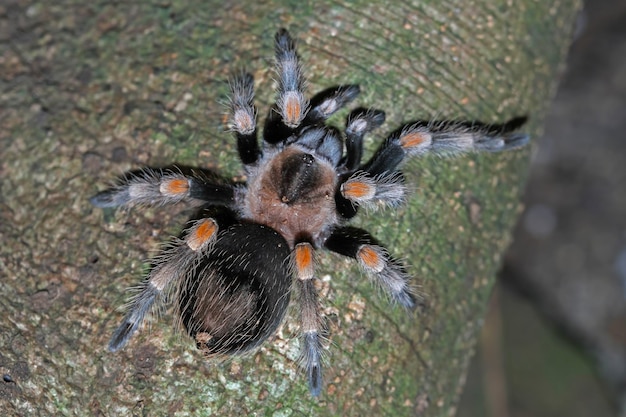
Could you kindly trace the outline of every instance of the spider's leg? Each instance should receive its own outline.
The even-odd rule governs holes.
[[[395,169],[406,157],[419,156],[428,153],[432,153],[443,156],[455,155],[468,152],[497,152],[521,147],[528,143],[529,138],[528,134],[511,132],[524,123],[525,118],[517,118],[501,125],[488,125],[478,122],[460,122],[452,121],[430,122],[418,122],[406,125],[390,135],[370,160],[361,168],[373,175],[378,175]]]
[[[310,392],[314,396],[320,396],[322,385],[322,319],[316,290],[313,282],[315,270],[314,261],[314,250],[311,244],[307,242],[303,242],[296,245],[293,254],[293,262],[298,284],[301,314],[301,329],[302,337],[301,360],[307,374]]]
[[[406,188],[402,173],[398,171],[388,172],[374,176],[364,171],[356,171],[345,181],[340,185],[339,190],[340,196],[344,199],[348,200],[352,206],[359,207],[364,207],[367,209],[376,209],[384,207],[396,207],[405,202]]]
[[[235,189],[232,185],[211,181],[198,174],[184,174],[170,170],[159,170],[147,168],[140,171],[128,174],[115,186],[101,192],[90,198],[90,203],[99,208],[124,206],[145,205],[161,205],[177,203],[183,201],[218,204],[229,206],[233,205]]]
[[[276,35],[275,40],[275,49],[276,69],[278,76],[278,86],[276,103],[278,112],[280,115],[284,124],[290,128],[297,128],[302,122],[309,108],[309,103],[304,94],[305,80],[297,53],[294,41],[285,29],[281,29]]]
[[[374,279],[390,297],[394,301],[409,309],[416,307],[416,297],[409,283],[411,278],[407,273],[404,266],[397,260],[391,257],[385,248],[379,245],[371,235],[363,230],[350,227],[339,227],[333,231],[331,235],[324,244],[326,248],[333,252],[355,259],[366,274]]]
[[[172,246],[163,252],[156,260],[156,264],[146,279],[139,287],[139,291],[132,300],[128,311],[122,322],[113,334],[108,347],[110,351],[115,352],[124,346],[139,327],[147,314],[157,300],[169,286],[169,284],[178,280],[199,262],[210,250],[216,239],[218,228],[218,220],[211,218],[203,218],[193,223],[182,239],[177,239]]]
[[[356,98],[360,93],[360,87],[357,85],[342,85],[329,88],[315,95],[311,100],[310,109],[306,117],[305,122],[309,124],[315,124],[324,121],[337,111],[345,106]]]
[[[229,127],[235,132],[240,159],[244,165],[254,164],[259,158],[261,154],[257,140],[256,109],[254,106],[254,86],[252,74],[243,74],[234,78],[230,84],[231,91],[230,106],[230,116]]]
[[[341,172],[349,172],[353,171],[360,165],[363,151],[363,139],[365,134],[375,129],[384,123],[385,119],[385,114],[382,110],[359,108],[352,111],[349,115],[346,122],[346,148],[347,154],[340,167]]]

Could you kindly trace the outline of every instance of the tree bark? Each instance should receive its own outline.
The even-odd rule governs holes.
[[[450,160],[428,157],[404,165],[408,183],[416,185],[407,207],[380,215],[361,215],[355,224],[372,232],[396,256],[405,258],[425,297],[416,315],[392,308],[347,260],[320,255],[321,295],[330,330],[324,392],[318,400],[309,396],[304,375],[297,370],[297,316],[294,308],[280,332],[254,354],[220,363],[205,362],[190,341],[171,330],[169,313],[142,330],[123,351],[113,354],[106,350],[107,339],[121,318],[127,287],[137,284],[160,243],[177,234],[191,211],[183,207],[111,212],[93,209],[87,199],[120,173],[146,165],[163,166],[175,163],[212,169],[227,176],[241,175],[233,139],[223,128],[228,75],[243,68],[254,73],[261,118],[273,99],[272,40],[277,28],[286,27],[297,37],[311,93],[337,84],[358,83],[363,89],[358,104],[387,111],[387,123],[367,141],[368,152],[379,144],[382,136],[408,121],[433,117],[501,122],[516,115],[529,114],[528,131],[536,136],[555,87],[580,2],[573,0],[544,2],[487,0],[366,2],[230,2],[156,1],[139,5],[13,0],[0,7],[1,34],[0,159],[1,186],[0,249],[0,371],[0,408],[10,415],[307,415],[453,415],[502,252],[508,243],[528,165],[530,149],[505,154],[475,155]]]

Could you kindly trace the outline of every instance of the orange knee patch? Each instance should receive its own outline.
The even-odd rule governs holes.
[[[375,194],[375,187],[368,183],[361,181],[356,180],[352,181],[349,180],[341,186],[341,191],[344,197],[348,199],[354,200],[371,199]]]
[[[424,143],[428,140],[428,137],[422,133],[418,132],[410,132],[401,136],[399,140],[401,147],[405,149],[415,148]]]
[[[309,279],[313,278],[314,267],[313,250],[312,246],[308,243],[301,243],[295,246],[295,265],[299,279]]]
[[[380,252],[370,245],[363,245],[358,251],[357,255],[360,262],[367,268],[379,272],[383,269],[385,265],[385,261],[383,256]]]
[[[294,94],[288,94],[285,100],[284,107],[284,112],[283,116],[285,120],[284,121],[287,125],[292,126],[297,125],[300,121],[302,113],[302,109],[301,102],[298,96]]]
[[[214,237],[217,231],[218,227],[214,220],[210,219],[203,219],[194,226],[189,234],[186,239],[187,246],[194,251],[196,251],[205,245]]]
[[[189,183],[187,179],[183,178],[174,178],[163,181],[160,186],[160,190],[161,194],[168,195],[178,195],[187,193],[189,189]]]

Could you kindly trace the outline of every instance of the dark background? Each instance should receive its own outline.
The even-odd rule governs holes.
[[[576,35],[558,91],[546,122],[544,135],[535,142],[534,161],[524,201],[525,211],[520,220],[486,319],[481,342],[473,361],[459,409],[458,417],[483,416],[505,417],[590,416],[624,415],[626,374],[626,225],[626,2],[619,0],[588,1],[579,19]]]

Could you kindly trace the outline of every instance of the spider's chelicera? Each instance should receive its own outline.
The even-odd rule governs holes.
[[[511,133],[524,122],[519,118],[499,126],[461,122],[417,122],[405,125],[388,136],[369,161],[362,163],[364,135],[383,124],[385,116],[381,110],[358,108],[350,112],[343,133],[325,124],[327,118],[357,97],[360,91],[357,85],[346,85],[328,89],[308,100],[304,93],[305,80],[294,42],[286,30],[280,30],[275,37],[275,53],[278,88],[276,102],[265,121],[262,146],[257,141],[257,125],[252,76],[243,75],[231,81],[230,126],[236,135],[239,155],[247,177],[246,184],[214,180],[195,172],[148,169],[127,175],[119,184],[94,196],[90,201],[97,207],[158,205],[188,201],[201,204],[200,214],[154,262],[154,266],[131,303],[128,313],[111,338],[109,349],[116,352],[128,342],[154,304],[170,285],[174,290],[174,303],[179,323],[195,341],[199,349],[208,356],[239,354],[255,348],[271,336],[283,320],[289,301],[294,276],[299,296],[302,362],[307,374],[310,391],[314,396],[320,395],[322,384],[322,318],[316,290],[315,249],[325,249],[353,259],[389,296],[392,301],[408,309],[415,307],[416,300],[407,271],[367,231],[345,225],[360,208],[396,207],[405,200],[404,178],[397,168],[405,158],[431,153],[447,155],[473,151],[502,151],[522,146],[528,142],[527,134]]]

